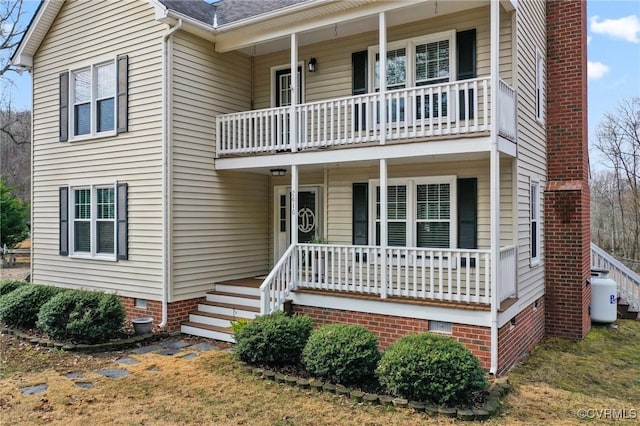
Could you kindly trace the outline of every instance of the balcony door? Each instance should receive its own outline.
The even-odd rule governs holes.
[[[273,81],[272,85],[273,89],[273,106],[276,107],[287,106],[291,105],[291,98],[292,100],[291,89],[292,75],[290,67],[273,70]],[[303,103],[303,95],[304,87],[302,83],[302,71],[301,67],[298,67],[297,77],[299,88],[299,93],[298,104]]]
[[[277,262],[287,249],[291,242],[292,222],[294,225],[293,230],[298,233],[298,242],[303,243],[311,242],[315,235],[321,235],[321,214],[322,210],[321,205],[321,188],[318,186],[303,186],[299,188],[298,195],[298,209],[297,218],[291,219],[291,188],[282,186],[284,187],[274,187],[274,228],[274,263]]]

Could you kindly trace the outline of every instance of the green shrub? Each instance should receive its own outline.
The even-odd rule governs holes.
[[[55,295],[62,290],[53,286],[35,285],[30,284],[21,286],[0,298],[0,320],[10,326],[29,328],[34,327],[36,323],[38,313],[41,307]]]
[[[239,318],[236,320],[234,320],[230,322],[230,327],[233,333],[234,338],[236,338],[239,332],[252,320],[244,318]]]
[[[459,402],[464,402],[471,397],[471,393],[486,388],[487,384],[484,370],[480,366],[478,359],[464,346],[452,338],[425,333],[406,336],[391,345],[383,354],[377,370],[380,382],[398,395],[408,399],[434,402],[438,404],[453,404]]]
[[[123,326],[125,318],[125,310],[119,298],[114,294],[80,290],[70,290],[57,295],[42,306],[38,315],[38,326],[51,337],[57,340],[70,340],[75,342],[92,344],[105,342],[112,338]]]
[[[375,377],[375,370],[381,354],[378,349],[378,340],[374,333],[362,326],[341,324],[330,324],[317,329],[312,332],[304,349],[302,357],[303,364],[307,371],[315,376],[327,379],[333,382],[347,385],[366,382]]]
[[[275,366],[297,364],[300,360],[301,353],[309,337],[312,327],[312,321],[309,317],[300,315],[288,316],[282,312],[275,313],[258,317],[245,325],[235,336],[237,343],[234,352],[236,357],[242,361],[260,365]]]
[[[12,292],[17,289],[17,288],[25,285],[29,283],[28,282],[19,280],[7,279],[6,280],[0,281],[0,297],[7,294]]]

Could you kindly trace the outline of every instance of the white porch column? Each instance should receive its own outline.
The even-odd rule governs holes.
[[[290,219],[290,229],[291,245],[297,245],[298,241],[298,188],[299,184],[298,167],[297,165],[291,165],[291,185],[290,206],[291,210]],[[292,273],[293,281],[297,283],[298,275],[298,257],[297,252],[293,252],[294,259],[292,263]]]
[[[499,0],[491,0],[490,13],[490,62],[491,80],[490,84],[491,116],[491,140],[490,163],[490,230],[491,252],[491,359],[490,373],[497,374],[498,364],[498,322],[499,294],[498,289],[500,241],[500,161],[498,149],[498,107],[499,58],[500,10]]]
[[[291,85],[290,87],[291,91],[290,114],[290,143],[292,152],[296,152],[299,137],[298,130],[298,124],[296,108],[298,102],[300,89],[298,82],[298,49],[297,34],[292,32],[291,37],[290,59],[291,79]]]
[[[381,259],[381,298],[387,298],[388,257],[387,254],[388,229],[387,198],[387,164],[386,159],[380,159],[380,237]],[[380,133],[380,145],[386,144],[387,125],[387,121],[386,117],[387,111],[385,99],[386,95],[387,77],[386,73],[387,69],[387,46],[386,17],[385,12],[380,12],[379,17],[379,89]]]

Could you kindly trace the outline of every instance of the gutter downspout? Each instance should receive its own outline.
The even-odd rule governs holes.
[[[168,192],[168,175],[169,139],[168,123],[169,119],[168,112],[167,98],[170,93],[169,87],[168,52],[168,42],[171,35],[182,27],[182,19],[179,19],[176,25],[165,32],[162,37],[162,136],[161,134],[162,144],[162,221],[163,225],[162,232],[162,321],[158,326],[160,329],[166,327],[168,320],[169,278],[169,218],[168,211],[169,207]]]

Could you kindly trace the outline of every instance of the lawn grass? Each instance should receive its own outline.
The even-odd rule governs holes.
[[[390,425],[451,424],[457,421],[444,418],[430,418],[403,408],[398,410],[362,405],[334,395],[318,394],[270,382],[245,374],[227,352],[199,352],[198,358],[189,361],[155,354],[134,355],[141,363],[125,367],[133,374],[115,381],[99,376],[89,367],[84,379],[94,382],[94,388],[84,390],[62,375],[63,371],[74,371],[73,365],[65,364],[63,369],[6,368],[0,381],[0,425],[46,424],[85,425],[91,424],[152,425],[194,424],[199,425]],[[490,420],[489,424],[578,424],[578,409],[640,409],[640,321],[618,321],[618,330],[595,328],[583,342],[571,343],[553,339],[546,340],[537,347],[525,362],[509,375],[514,389],[505,400],[502,415]],[[50,387],[44,394],[22,395],[19,388],[46,382]],[[595,419],[589,424],[603,424],[603,420]],[[60,363],[60,353],[51,355]],[[636,424],[631,418],[626,424]]]

